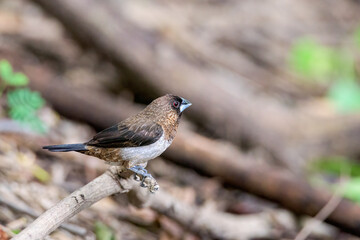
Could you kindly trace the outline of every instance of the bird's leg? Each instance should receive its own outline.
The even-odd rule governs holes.
[[[139,174],[139,175],[144,177],[148,174],[146,169],[141,166],[137,165],[135,166],[134,166],[130,168],[129,169],[134,172],[138,174]]]

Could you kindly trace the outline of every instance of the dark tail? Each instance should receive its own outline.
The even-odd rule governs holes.
[[[56,145],[44,146],[43,149],[46,149],[52,152],[62,152],[77,151],[81,152],[82,151],[87,151],[85,144],[65,144],[61,145]]]

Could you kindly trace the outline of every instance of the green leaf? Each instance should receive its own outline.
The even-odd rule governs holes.
[[[29,81],[27,77],[27,76],[22,73],[14,73],[11,65],[8,61],[4,60],[1,60],[0,63],[0,76],[3,80],[5,82],[9,85],[12,86],[23,86],[27,85]]]
[[[320,82],[325,82],[329,81],[333,73],[333,69],[334,59],[335,55],[333,50],[318,44],[312,40],[308,39],[301,39],[294,45],[290,53],[290,64],[292,69],[299,74],[309,79]]]
[[[18,234],[22,231],[19,229],[12,229],[11,231],[15,234]]]
[[[342,186],[340,186],[343,193],[343,196],[353,201],[360,203],[360,178],[352,178]]]
[[[359,84],[352,80],[345,80],[343,81],[339,81],[334,83],[328,93],[328,96],[330,100],[334,103],[336,108],[341,112],[350,112],[359,111],[360,109],[360,88]]]
[[[18,89],[8,92],[7,97],[8,106],[11,108],[16,106],[21,105],[27,106],[35,110],[40,108],[45,104],[45,100],[42,98],[38,92],[31,91],[30,89],[26,88],[20,88],[22,89]]]
[[[20,121],[26,121],[34,117],[35,115],[35,110],[32,108],[26,105],[18,105],[11,107],[9,111],[9,115],[12,119]]]
[[[13,74],[13,72],[11,64],[6,60],[1,60],[0,63],[0,77],[1,77],[3,81],[8,82],[11,78]]]
[[[29,97],[28,100],[30,101],[27,103],[35,109],[38,109],[44,106],[45,102],[45,100],[41,97],[39,93],[37,92],[32,91],[30,95],[27,97]]]
[[[27,88],[22,88],[20,89],[16,89],[8,92],[7,97],[7,101],[9,109],[9,115],[12,119],[16,120],[29,127],[33,130],[39,133],[46,133],[47,129],[44,123],[40,120],[36,114],[36,111],[43,106],[45,102],[38,92],[34,92]]]
[[[95,229],[96,239],[99,240],[115,240],[115,236],[113,232],[108,226],[101,222],[96,222],[95,225]]]
[[[12,86],[23,86],[27,85],[29,81],[27,77],[27,76],[22,73],[17,73],[13,75],[12,76],[11,78],[7,80],[7,83]]]
[[[31,129],[39,133],[46,133],[47,131],[46,125],[40,120],[36,114],[36,112],[32,109],[29,110],[29,108],[25,106],[16,106],[18,107],[11,108],[9,112],[9,116],[13,119],[19,122],[25,126],[27,126]]]
[[[8,92],[7,95],[7,102],[9,107],[15,107],[19,105],[27,105],[27,99],[30,94],[30,90],[26,88],[22,88],[20,89],[16,89]]]

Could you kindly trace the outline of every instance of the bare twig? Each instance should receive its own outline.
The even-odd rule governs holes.
[[[305,225],[297,235],[295,239],[296,240],[305,240],[318,225],[322,222],[336,209],[340,202],[341,202],[342,198],[339,194],[340,193],[335,193],[329,201],[319,212],[312,220],[310,223]]]
[[[341,178],[340,176],[340,181],[339,185],[331,198],[325,206],[315,215],[313,219],[311,219],[310,223],[306,224],[295,237],[295,240],[305,240],[311,233],[320,223],[325,221],[338,206],[341,202],[342,198],[343,184],[345,180],[345,176],[344,172],[345,170],[344,169]],[[347,174],[345,175],[349,177],[349,169],[346,169]]]

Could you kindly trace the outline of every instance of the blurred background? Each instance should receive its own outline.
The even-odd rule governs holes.
[[[187,239],[359,239],[360,235],[360,78],[360,2],[356,0],[289,1],[229,0],[178,1],[82,0],[1,0],[0,8],[0,240],[7,240],[22,230],[40,214],[75,190],[102,174],[108,168],[101,160],[75,153],[50,153],[41,149],[42,145],[84,142],[98,131],[110,126],[139,111],[157,97],[170,92],[183,97],[194,103],[184,114],[179,131],[172,146],[160,157],[151,161],[147,169],[158,181],[161,191],[170,195],[191,212],[187,217],[153,206],[141,210],[130,205],[125,193],[104,199],[72,218],[69,226],[57,229],[48,239],[75,239]]]

